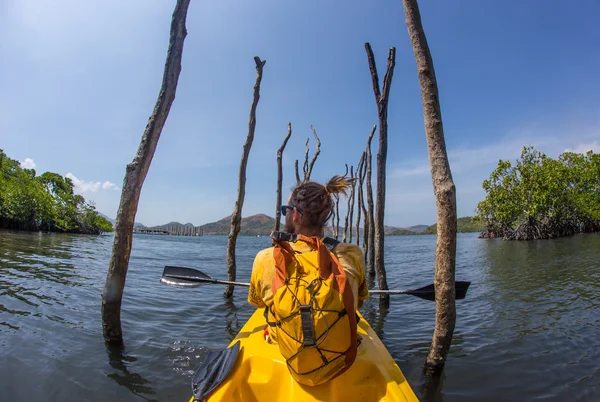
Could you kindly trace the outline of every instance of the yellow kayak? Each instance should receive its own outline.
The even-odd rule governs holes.
[[[265,320],[262,309],[257,309],[244,326],[225,352],[228,356],[215,358],[215,360],[230,360],[229,367],[223,368],[216,364],[205,364],[203,376],[214,383],[205,389],[214,388],[202,402],[229,401],[267,401],[271,402],[280,401],[342,401],[346,402],[353,401],[369,402],[374,401],[419,401],[403,374],[379,338],[364,318],[359,314],[358,333],[361,340],[356,360],[347,371],[326,383],[311,387],[299,384],[292,378],[277,345],[267,343],[264,338]],[[195,401],[193,396],[189,402]]]

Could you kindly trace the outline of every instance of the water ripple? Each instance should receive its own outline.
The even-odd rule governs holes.
[[[191,289],[170,288],[158,282],[164,265],[173,264],[195,267],[217,278],[226,278],[225,257],[227,237],[209,236],[194,238],[135,235],[121,314],[126,347],[121,350],[107,350],[101,338],[100,300],[113,240],[112,236],[38,234],[0,231],[0,349],[2,386],[6,400],[122,400],[187,400],[190,392],[190,376],[209,351],[227,346],[253,311],[243,289],[237,289],[232,302],[222,299],[223,287],[212,285]],[[600,329],[600,236],[589,235],[527,243],[477,239],[475,235],[460,234],[457,247],[457,280],[473,281],[466,299],[457,301],[457,323],[446,369],[442,377],[433,380],[422,377],[422,367],[429,348],[435,322],[435,304],[411,296],[393,295],[390,309],[380,309],[376,300],[368,300],[361,310],[424,401],[595,400],[600,390],[600,343],[597,335]],[[432,283],[435,258],[435,236],[386,237],[386,266],[390,288],[407,289]],[[247,280],[255,252],[271,244],[268,238],[241,237],[238,241],[238,279]],[[35,387],[29,386],[32,378],[38,379]]]

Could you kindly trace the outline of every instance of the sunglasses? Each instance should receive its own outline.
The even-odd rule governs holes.
[[[295,209],[301,214],[303,214],[303,211],[299,208],[294,206],[288,205],[282,205],[280,208],[281,214],[286,217],[286,213],[288,209],[291,210]]]

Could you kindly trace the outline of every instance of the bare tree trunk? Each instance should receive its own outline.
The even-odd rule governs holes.
[[[339,195],[336,194],[335,197],[335,202],[336,206],[335,207],[336,209],[335,213],[336,217],[336,228],[335,239],[338,240],[339,236],[340,226],[339,203]]]
[[[436,198],[437,220],[436,260],[434,278],[436,302],[436,323],[431,347],[427,359],[427,366],[432,370],[441,370],[445,363],[452,339],[456,321],[455,288],[456,235],[457,230],[456,193],[446,150],[439,99],[439,95],[433,62],[422,25],[417,0],[403,0],[407,27],[415,55],[421,90],[424,113],[424,123],[433,185]]]
[[[357,246],[360,246],[360,230],[361,214],[364,209],[363,190],[364,175],[363,171],[364,165],[365,155],[364,151],[360,159],[357,170],[358,182],[358,194],[357,211],[356,234],[356,242]],[[364,245],[364,239],[363,242]]]
[[[369,134],[366,151],[366,160],[367,164],[366,169],[366,187],[367,195],[368,213],[367,217],[368,223],[368,247],[365,255],[368,274],[373,278],[375,275],[375,253],[374,251],[375,239],[374,205],[372,183],[372,163],[371,142],[377,126],[375,124]],[[367,235],[365,232],[365,236],[367,239]]]
[[[284,139],[282,146],[278,150],[277,155],[278,177],[277,188],[275,222],[274,227],[274,231],[279,231],[280,228],[281,214],[280,208],[282,204],[282,178],[283,174],[282,169],[282,158],[284,150],[290,137],[292,133],[291,122],[289,122],[288,125],[287,135]]]
[[[349,199],[349,235],[348,242],[352,244],[353,232],[353,216],[355,200],[355,193],[356,183],[357,182],[353,181]],[[356,174],[352,171],[352,167],[351,169],[351,178],[355,178]]]
[[[364,218],[363,231],[363,252],[365,259],[365,265],[367,262],[367,255],[369,247],[369,226],[370,226],[367,206],[366,201],[366,192],[364,188],[361,189],[362,195],[362,209]],[[364,154],[363,168],[361,174],[361,186],[364,185],[366,174],[367,165],[366,154],[366,150]]]
[[[309,138],[307,138],[305,144],[305,149],[306,147],[305,154],[305,158],[303,166],[303,180],[305,181],[307,180],[307,176],[309,164],[309,145],[308,147],[309,142]]]
[[[332,238],[338,239],[337,238],[337,237],[335,225],[336,213],[335,208],[336,207],[332,208],[331,226],[332,234]],[[335,205],[335,201],[334,199],[334,203]]]
[[[295,160],[295,174],[297,182],[298,185],[299,183],[300,185],[301,181],[299,173],[299,161],[297,160]]]
[[[384,262],[384,220],[386,185],[387,136],[387,110],[389,95],[395,62],[395,49],[393,46],[389,51],[387,69],[384,77],[383,90],[380,94],[378,74],[372,50],[368,42],[365,46],[367,53],[373,84],[373,88],[378,109],[379,123],[379,150],[377,156],[377,192],[375,220],[375,267],[379,289],[388,290]],[[389,295],[380,295],[380,305],[389,306]]]
[[[249,120],[249,130],[247,138],[243,148],[243,152],[240,165],[238,189],[238,195],[232,215],[230,231],[228,239],[227,252],[228,281],[236,281],[236,263],[235,252],[237,239],[240,229],[245,192],[246,174],[247,161],[254,137],[256,122],[256,110],[260,96],[260,86],[262,78],[263,68],[266,62],[261,60],[259,57],[254,57],[257,72]],[[224,291],[224,297],[231,298],[235,287],[229,284]]]
[[[101,308],[104,342],[119,345],[123,343],[120,314],[123,294],[132,246],[133,228],[141,190],[152,160],[160,136],[176,94],[176,90],[181,69],[181,64],[184,42],[187,32],[185,23],[190,0],[178,0],[173,13],[170,30],[170,38],[161,89],[154,109],[145,129],[136,155],[131,163],[127,165],[122,190],[121,198],[116,220],[112,254],[109,264],[106,280],[102,295],[102,304]]]
[[[350,226],[350,233],[351,231],[352,222],[349,223],[349,218],[351,207],[350,209],[351,201],[351,194],[350,194],[347,199],[347,210],[344,223],[344,230],[343,235],[342,242],[346,243],[348,240],[348,230]],[[351,166],[350,169],[350,178],[353,178],[353,166]],[[346,174],[347,176],[347,171]]]
[[[338,195],[336,195],[336,210],[337,224],[336,235],[336,239],[337,241],[340,234],[340,227],[339,223],[340,221],[339,208],[339,204],[340,200]],[[345,172],[344,177],[346,177],[348,173],[348,166],[349,165],[345,164]],[[345,233],[344,235],[344,243],[345,241]]]
[[[307,173],[305,177],[305,181],[309,181],[313,170],[314,165],[320,153],[320,150],[321,142],[313,126],[311,124],[311,129],[315,137],[316,141],[316,147],[315,152],[309,166],[308,165]]]

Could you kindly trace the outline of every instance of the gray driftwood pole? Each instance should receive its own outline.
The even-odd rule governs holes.
[[[365,152],[362,152],[357,171],[358,183],[357,189],[358,193],[357,210],[356,235],[356,242],[357,246],[360,246],[360,224],[363,210],[365,210],[363,195],[364,169]],[[364,245],[364,239],[363,242]]]
[[[436,322],[431,346],[426,362],[429,369],[433,372],[441,371],[445,363],[452,339],[456,321],[455,290],[456,234],[457,228],[456,201],[456,192],[446,151],[438,89],[433,62],[421,21],[417,0],[403,0],[407,27],[415,55],[422,96],[425,132],[437,210],[437,233],[434,281],[436,297]]]
[[[377,156],[377,192],[375,218],[375,268],[379,289],[388,290],[384,260],[384,219],[386,187],[387,134],[387,116],[388,102],[394,67],[395,65],[395,47],[390,48],[388,58],[386,73],[384,77],[383,90],[380,92],[378,75],[372,50],[368,42],[365,45],[372,79],[374,93],[378,110],[379,124],[379,150]],[[380,305],[389,306],[389,295],[380,295]]]
[[[283,152],[292,133],[291,122],[289,122],[287,128],[287,134],[281,146],[278,150],[277,155],[277,161],[278,175],[277,188],[275,220],[274,230],[278,232],[280,228],[281,214],[280,208],[282,204],[282,182],[283,178],[282,163]]]
[[[374,251],[375,237],[374,206],[372,183],[372,163],[371,142],[377,126],[374,125],[369,135],[366,150],[366,194],[368,209],[367,217],[368,225],[368,238],[365,232],[365,238],[368,242],[365,255],[368,274],[373,278],[375,275],[375,255]]]
[[[353,219],[354,207],[356,199],[355,195],[356,185],[356,180],[353,180],[349,200],[349,235],[348,242],[352,244],[353,234]],[[358,172],[358,170],[354,172],[351,171],[351,178],[356,179]]]
[[[307,172],[305,176],[305,181],[309,181],[311,177],[314,165],[320,153],[321,142],[313,126],[311,124],[311,129],[316,140],[316,147],[315,152],[309,165],[308,166]],[[308,152],[307,155],[308,157]]]
[[[152,160],[160,136],[176,94],[176,90],[181,69],[181,64],[184,42],[187,32],[185,23],[190,0],[178,0],[173,13],[170,30],[170,39],[164,71],[162,84],[156,104],[145,129],[136,155],[131,163],[127,165],[116,222],[112,253],[109,265],[105,284],[102,295],[102,303],[101,310],[104,340],[109,344],[122,344],[123,340],[120,317],[122,300],[132,245],[133,228],[141,190]]]
[[[297,184],[300,184],[301,182],[300,176],[299,173],[299,161],[297,160],[295,160],[295,175]]]
[[[344,228],[344,232],[342,242],[346,243],[347,242],[351,242],[352,232],[352,224],[350,216],[351,214],[352,190],[350,194],[347,198],[347,210],[345,218]],[[353,172],[353,166],[350,166],[350,179],[354,179]],[[350,217],[350,222],[349,220]]]
[[[232,215],[227,247],[227,255],[228,281],[236,281],[236,263],[235,252],[237,239],[240,229],[245,192],[246,174],[247,161],[253,141],[256,124],[256,110],[260,96],[260,86],[262,78],[263,70],[266,61],[261,61],[260,57],[254,57],[256,68],[256,81],[254,86],[253,97],[249,119],[249,129],[247,138],[245,143],[243,149],[239,172],[238,195]],[[234,286],[228,285],[224,292],[224,297],[229,298],[233,296]]]
[[[335,209],[336,225],[335,236],[335,240],[338,240],[339,236],[340,228],[340,224],[339,207],[339,203],[340,199],[338,194],[334,194],[335,200]]]
[[[305,160],[303,166],[303,181],[307,181],[307,177],[309,165],[309,138],[307,138],[305,144]]]

